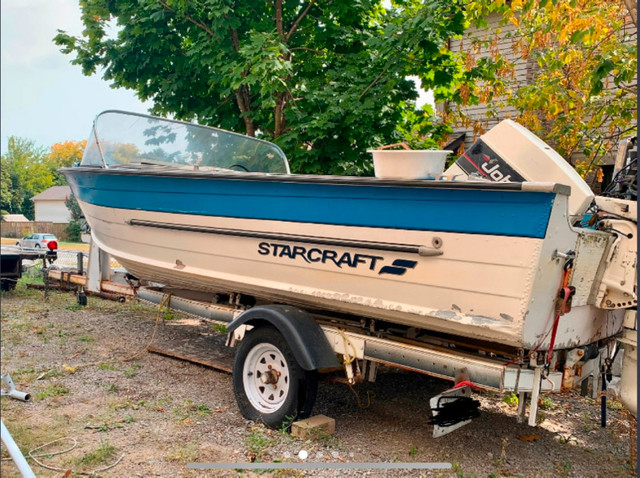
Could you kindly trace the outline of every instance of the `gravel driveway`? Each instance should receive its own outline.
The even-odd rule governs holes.
[[[135,302],[122,304],[91,297],[86,308],[77,307],[74,294],[50,291],[46,300],[42,291],[28,290],[21,283],[15,291],[2,294],[2,374],[10,373],[18,389],[32,394],[32,402],[24,403],[2,396],[2,418],[24,453],[58,439],[34,455],[48,453],[37,459],[49,469],[29,460],[37,476],[73,476],[98,470],[99,476],[444,476],[472,477],[541,476],[635,476],[635,422],[616,400],[611,400],[607,428],[599,427],[599,403],[574,393],[544,397],[541,423],[536,429],[516,422],[515,403],[501,395],[484,392],[475,396],[482,404],[482,415],[469,425],[442,438],[433,439],[427,406],[428,398],[449,387],[451,383],[412,373],[392,370],[378,375],[378,381],[353,388],[323,381],[320,385],[315,412],[336,419],[336,434],[307,442],[243,419],[235,405],[230,374],[147,352],[158,314],[156,308]],[[259,475],[252,472],[188,470],[187,462],[298,462],[301,449],[309,455],[305,462],[324,463],[385,462],[451,462],[451,470],[362,470],[266,471]],[[169,340],[188,323],[195,335],[217,333],[211,324],[176,316],[158,322],[156,341]],[[1,476],[19,476],[12,461],[4,461]],[[75,439],[77,447],[58,456],[53,453],[71,447]]]

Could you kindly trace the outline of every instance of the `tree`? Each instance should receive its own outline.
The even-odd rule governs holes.
[[[54,175],[46,160],[46,149],[38,146],[31,140],[11,136],[8,141],[8,149],[6,154],[2,156],[2,190],[1,207],[10,213],[23,214],[30,220],[34,220],[34,206],[30,198],[54,185]],[[9,188],[9,193],[5,194],[5,187]]]
[[[636,135],[637,103],[635,76],[637,65],[637,49],[635,40],[623,28],[627,19],[628,11],[624,3],[606,0],[514,0],[508,4],[503,1],[480,0],[469,3],[467,11],[470,20],[481,26],[485,16],[492,12],[502,14],[502,23],[515,25],[515,30],[506,36],[511,38],[516,59],[528,60],[533,76],[526,86],[518,88],[515,81],[514,62],[497,49],[499,31],[474,40],[473,47],[466,54],[465,63],[485,73],[472,88],[464,91],[464,102],[471,104],[484,103],[488,105],[488,116],[495,115],[496,109],[506,105],[514,106],[518,112],[517,120],[554,146],[566,159],[576,152],[582,152],[587,160],[574,165],[585,176],[601,158],[615,148],[620,137]],[[490,50],[490,55],[475,59],[476,54],[483,47]],[[469,121],[463,114],[455,119],[460,122]]]
[[[2,210],[8,213],[9,207],[13,202],[13,194],[11,176],[8,167],[7,162],[4,157],[2,157],[0,167],[0,206]],[[3,216],[5,215],[3,212]]]
[[[69,223],[65,229],[65,232],[69,241],[74,242],[81,242],[81,232],[88,230],[88,225],[86,222],[85,218],[74,194],[73,193],[64,201],[71,214],[71,218]]]
[[[440,97],[457,96],[458,82],[466,80],[454,55],[446,48],[448,37],[461,34],[465,25],[461,0],[395,1],[387,8],[381,0],[331,3],[294,0],[257,1],[213,0],[190,1],[180,0],[86,0],[82,2],[83,36],[77,38],[60,31],[54,40],[66,54],[76,54],[72,62],[81,66],[85,75],[95,74],[99,69],[112,86],[133,89],[142,100],[154,100],[151,112],[261,137],[276,142],[288,153],[295,172],[366,174],[373,170],[366,149],[401,140],[400,124],[419,133],[446,134],[446,128],[433,128],[428,111],[415,113],[417,90],[407,75],[418,75],[424,88],[433,88]],[[106,35],[111,26],[117,34]]]
[[[56,170],[62,167],[72,167],[75,163],[79,163],[82,159],[87,140],[80,141],[66,141],[54,144],[50,147],[50,151],[46,159],[54,174],[56,184],[61,185],[66,185],[67,183],[63,175],[59,174]]]

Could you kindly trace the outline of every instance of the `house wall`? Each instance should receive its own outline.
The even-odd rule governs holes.
[[[62,200],[36,200],[34,205],[35,209],[35,221],[46,221],[56,223],[69,223],[71,219],[70,211]]]
[[[512,43],[517,39],[513,37],[507,38],[515,30],[515,26],[511,24],[503,25],[499,24],[501,16],[497,14],[493,14],[486,18],[488,24],[486,28],[478,29],[472,25],[461,39],[450,40],[450,49],[455,52],[472,50],[474,39],[487,39],[489,35],[493,36],[498,29],[502,30],[498,36],[499,40],[496,47],[514,66],[516,76],[514,80],[516,85],[520,86],[527,84],[530,74],[531,65],[513,52]],[[498,110],[498,115],[494,118],[487,120],[488,107],[484,104],[480,104],[458,108],[469,116],[471,120],[481,122],[487,131],[504,119],[513,117],[517,115],[517,110],[510,106]],[[471,145],[481,133],[475,132],[472,123],[469,127],[454,127],[454,134],[465,132],[465,146]],[[490,47],[483,46],[475,55],[476,59],[491,56]]]

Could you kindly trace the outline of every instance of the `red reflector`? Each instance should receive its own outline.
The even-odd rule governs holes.
[[[49,241],[47,244],[48,249],[52,250],[52,251],[57,249],[58,247],[57,241],[51,240],[53,241]]]

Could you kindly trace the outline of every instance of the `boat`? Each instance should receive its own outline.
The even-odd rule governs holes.
[[[556,152],[524,128],[511,121],[502,122],[474,144],[442,175],[419,177],[353,177],[291,174],[285,153],[273,143],[210,127],[118,111],[106,111],[97,116],[81,164],[62,170],[91,228],[92,245],[111,256],[136,278],[178,290],[201,291],[215,303],[221,296],[244,312],[229,323],[229,344],[241,341],[234,368],[236,397],[244,416],[279,427],[290,413],[309,414],[313,400],[296,400],[316,393],[309,371],[334,368],[340,355],[350,383],[367,363],[392,365],[457,380],[466,373],[477,386],[532,394],[531,423],[535,424],[538,391],[573,387],[599,371],[625,325],[630,335],[635,328],[637,204],[622,194],[595,197],[581,178]],[[312,385],[282,387],[281,375]],[[268,321],[281,335],[257,326]],[[269,390],[281,386],[278,397]]]
[[[544,182],[508,182],[409,180],[290,174],[285,154],[274,144],[218,129],[118,111],[108,111],[98,115],[80,167],[62,169],[89,223],[95,243],[136,277],[181,288],[206,291],[239,292],[269,301],[378,319],[415,328],[483,340],[518,348],[545,348],[550,342],[549,325],[563,279],[567,255],[575,254],[569,283],[576,288],[571,311],[564,316],[555,341],[556,348],[578,347],[614,335],[622,328],[623,313],[615,313],[637,303],[634,295],[611,306],[603,306],[608,289],[595,273],[614,239],[611,233],[571,225],[568,208],[571,191],[567,185]]]

